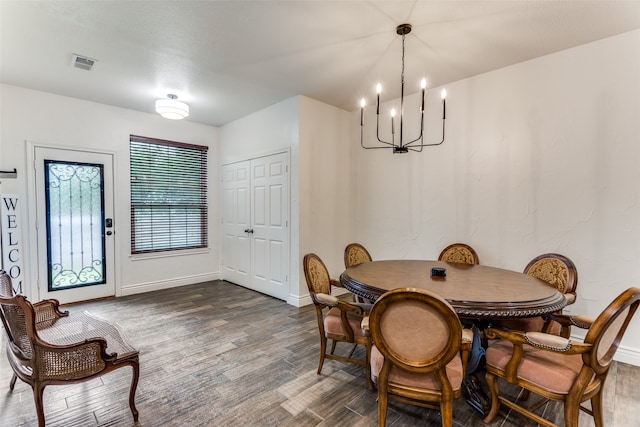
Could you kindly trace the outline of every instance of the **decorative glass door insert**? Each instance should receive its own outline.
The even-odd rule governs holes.
[[[54,160],[45,160],[44,164],[48,273],[48,291],[54,291],[106,283],[105,242],[104,178],[103,165],[99,164],[73,162]]]

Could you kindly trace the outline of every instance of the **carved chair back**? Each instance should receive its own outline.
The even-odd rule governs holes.
[[[345,268],[349,268],[366,262],[371,262],[372,258],[371,256],[365,247],[358,243],[352,243],[346,246],[344,254],[344,260]]]
[[[472,264],[479,264],[479,258],[477,254],[474,249],[470,246],[466,244],[462,243],[455,243],[450,245],[443,249],[438,258],[439,261],[459,263]]]

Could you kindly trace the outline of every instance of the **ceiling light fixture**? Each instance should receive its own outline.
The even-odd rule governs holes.
[[[404,141],[403,127],[404,123],[404,89],[405,83],[404,79],[405,59],[405,36],[411,32],[411,25],[407,23],[399,25],[396,29],[396,33],[402,36],[402,56],[401,89],[399,119],[399,138],[397,144],[395,134],[395,119],[396,111],[392,108],[390,112],[391,116],[391,141],[386,141],[380,138],[379,118],[380,116],[380,94],[382,90],[382,86],[379,82],[376,87],[377,96],[376,129],[376,135],[379,143],[384,145],[365,146],[364,141],[364,110],[366,103],[365,98],[361,99],[360,121],[361,131],[361,146],[366,149],[392,148],[393,153],[407,153],[409,150],[418,152],[422,151],[423,147],[439,145],[443,143],[445,138],[446,99],[446,90],[442,89],[442,139],[439,143],[424,144],[424,103],[426,87],[426,79],[422,79],[421,84],[422,100],[420,108],[420,132],[418,137],[408,142]]]
[[[185,103],[177,100],[177,96],[173,94],[168,94],[166,99],[160,99],[156,100],[155,106],[156,112],[160,114],[164,118],[175,120],[179,120],[183,119],[189,115],[189,106]]]

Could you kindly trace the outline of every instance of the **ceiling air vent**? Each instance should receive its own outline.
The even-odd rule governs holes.
[[[89,71],[91,71],[97,60],[76,54],[72,54],[72,65],[73,67]]]

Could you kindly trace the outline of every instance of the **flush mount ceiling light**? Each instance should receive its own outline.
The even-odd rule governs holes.
[[[155,106],[156,112],[160,114],[164,118],[175,120],[179,120],[183,119],[189,115],[189,106],[185,103],[177,100],[177,96],[173,94],[168,94],[166,99],[160,99],[156,100]]]

